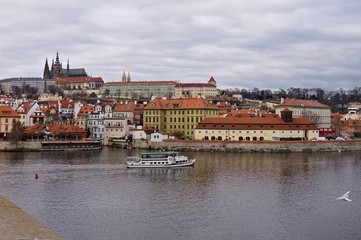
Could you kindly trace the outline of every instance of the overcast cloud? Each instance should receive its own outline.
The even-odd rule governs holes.
[[[123,71],[130,72],[133,80],[177,80],[183,83],[200,82],[205,83],[213,75],[219,88],[227,88],[268,89],[296,87],[308,88],[319,87],[328,90],[343,89],[352,89],[357,86],[361,87],[361,1],[353,0],[215,0],[200,1],[128,0],[121,1],[67,0],[57,1],[21,0],[2,0],[0,11],[0,79],[12,77],[42,77],[46,57],[50,62],[55,58],[57,50],[64,68],[69,57],[71,68],[85,68],[89,75],[102,77],[106,82],[120,81]]]

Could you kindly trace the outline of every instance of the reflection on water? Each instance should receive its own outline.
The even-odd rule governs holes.
[[[127,169],[125,163],[127,155],[137,155],[141,151],[106,148],[101,151],[89,152],[0,153],[0,194],[7,197],[67,239],[357,239],[361,232],[361,213],[355,210],[361,208],[361,179],[360,156],[359,152],[331,153],[263,154],[249,153],[189,152],[181,153],[198,160],[194,167],[168,168]],[[351,203],[336,201],[336,197],[351,189]],[[34,173],[39,173],[39,180],[34,179]]]

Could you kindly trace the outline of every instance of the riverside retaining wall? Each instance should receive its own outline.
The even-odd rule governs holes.
[[[205,151],[249,152],[317,152],[321,151],[325,152],[332,151],[361,151],[361,140],[335,141],[293,141],[285,142],[287,141],[273,142],[246,142],[224,141],[209,141],[187,140],[166,140],[162,142],[152,142],[148,148],[159,150],[172,150],[177,151],[182,150]]]
[[[39,141],[21,141],[17,143],[15,143],[7,141],[0,141],[0,151],[41,151],[42,147],[41,142]]]
[[[63,238],[49,229],[44,225],[24,211],[9,200],[4,197],[0,195],[0,239],[5,240],[36,240],[62,240]]]

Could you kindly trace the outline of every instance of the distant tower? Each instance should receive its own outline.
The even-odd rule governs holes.
[[[211,86],[216,86],[216,82],[214,78],[213,77],[212,75],[210,79],[208,82],[208,84],[213,85]]]
[[[67,61],[67,68],[66,73],[68,77],[70,74],[69,62],[69,58]]]
[[[131,80],[130,72],[128,72],[127,78],[127,82],[130,82]]]
[[[48,61],[46,57],[46,59],[43,75],[43,79],[50,79],[50,72],[48,64]]]
[[[125,71],[123,71],[122,78],[122,82],[126,82],[127,81]]]
[[[50,73],[49,67],[48,65],[48,61],[46,57],[46,60],[43,74],[44,86],[43,93],[48,93],[47,90],[47,80],[51,78]]]
[[[51,70],[52,76],[53,77],[59,77],[60,75],[61,70],[62,68],[62,64],[59,60],[59,56],[57,51],[57,53],[55,63],[53,62]]]

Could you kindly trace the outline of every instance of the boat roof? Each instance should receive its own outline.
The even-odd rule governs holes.
[[[166,155],[173,154],[177,154],[177,152],[145,152],[140,154],[145,155],[161,155],[159,154]]]

